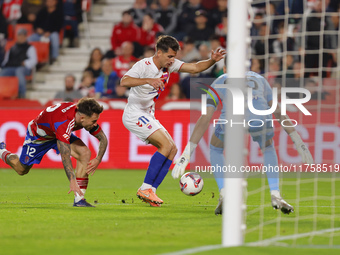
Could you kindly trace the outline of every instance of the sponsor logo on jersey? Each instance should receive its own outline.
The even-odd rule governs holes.
[[[148,123],[147,126],[148,129],[152,129],[152,125]]]

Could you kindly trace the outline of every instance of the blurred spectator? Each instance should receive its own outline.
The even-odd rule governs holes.
[[[260,28],[259,34],[260,38],[252,42],[253,44],[252,49],[254,54],[258,56],[263,56],[272,52],[271,47],[268,48],[268,43],[269,45],[267,34],[268,36],[267,29],[267,25],[264,23],[263,23]],[[266,67],[264,59],[261,59],[260,61],[261,63],[261,67],[262,65],[265,71],[266,69]]]
[[[182,92],[181,89],[180,85],[178,83],[174,83],[171,87],[170,92],[166,98],[168,100],[176,100],[183,99],[184,97]]]
[[[156,42],[156,38],[158,34],[164,31],[163,27],[160,25],[154,22],[154,20],[151,14],[149,13],[144,15],[141,30],[141,36],[139,42],[139,43],[141,46],[145,46],[154,47]]]
[[[5,18],[3,15],[2,10],[2,6],[0,6],[0,66],[4,58],[5,52],[5,47],[7,39],[7,26],[8,26]]]
[[[130,12],[133,18],[134,23],[138,26],[141,27],[142,25],[143,18],[146,13],[151,13],[151,9],[148,6],[146,0],[135,0],[135,1],[132,8],[131,7]]]
[[[276,10],[275,4],[273,2],[269,2],[269,9],[268,7],[269,12],[267,13],[266,14],[267,23],[269,27],[269,33],[272,34],[276,34],[280,31],[278,31],[278,26],[279,24],[285,22],[281,19],[279,19],[276,17],[275,16],[279,15],[278,14]],[[266,9],[267,11],[267,8]]]
[[[282,59],[285,59],[286,69],[286,78],[292,78],[294,77],[293,72],[294,59],[292,55],[285,55],[287,56]],[[284,61],[283,62],[284,64]]]
[[[134,50],[134,47],[132,43],[130,42],[124,42],[121,47],[122,49],[122,55],[120,56],[118,56],[113,59],[112,60],[112,65],[113,69],[117,74],[119,78],[122,78],[126,72],[130,69],[130,63],[138,61],[138,59],[132,55]]]
[[[177,11],[175,7],[171,4],[172,0],[159,0],[159,7],[156,9],[154,17],[155,17],[155,22],[161,25],[164,29],[163,33],[167,35],[168,35],[172,34],[175,30],[177,25]]]
[[[211,37],[210,35],[209,41],[211,50],[215,51],[219,48],[223,48],[220,41],[220,37],[217,35],[212,35]],[[213,66],[213,73],[215,77],[218,77],[224,73],[223,70],[224,65],[225,67],[225,62],[224,64],[225,59],[224,58],[219,61]]]
[[[95,88],[93,85],[94,81],[93,74],[91,71],[84,71],[81,80],[81,82],[78,88],[79,92],[81,93],[83,97],[95,97]]]
[[[265,21],[262,13],[256,13],[253,20],[252,26],[250,30],[251,37],[252,36],[258,36],[260,32],[260,29],[262,25]]]
[[[190,82],[192,78],[211,78],[211,76],[201,72],[202,73],[190,74],[182,79],[180,83],[185,98],[190,99],[196,99],[201,98],[201,95],[200,90],[195,88],[191,90],[191,87]],[[195,63],[200,60],[199,59],[195,59],[190,63]],[[200,47],[201,47],[204,45],[202,44]]]
[[[211,27],[215,28],[218,24],[222,23],[222,19],[227,13],[228,8],[227,7],[228,0],[217,0],[217,7],[209,11],[209,27]]]
[[[261,67],[259,59],[254,58],[252,59],[251,60],[251,66],[250,70],[259,74],[262,74],[263,72],[263,70],[261,70]]]
[[[211,54],[211,50],[207,44],[205,43],[204,43],[199,46],[200,60],[205,60],[209,59]],[[211,66],[211,67],[201,73],[208,77],[216,77],[213,74],[214,66]]]
[[[69,101],[71,102],[75,100],[75,99],[79,99],[83,97],[80,91],[74,89],[75,83],[76,83],[76,79],[74,75],[72,74],[67,74],[65,77],[65,89],[62,91],[57,92],[56,96],[55,94],[55,99],[60,99],[64,101]]]
[[[332,54],[323,52],[322,49],[336,49],[336,37],[331,34],[323,34],[323,45],[320,45],[320,33],[313,35],[308,35],[308,32],[320,32],[321,28],[326,31],[332,29],[332,23],[329,16],[326,16],[323,22],[322,17],[311,16],[307,18],[306,27],[306,41],[305,50],[313,50],[317,52],[313,53],[305,53],[305,65],[306,69],[313,68],[319,68],[319,58],[322,53],[322,67],[327,67],[329,62],[334,62],[335,58],[335,52]],[[321,0],[316,0],[313,7],[312,14],[319,14],[323,12],[323,5]],[[316,69],[315,71],[306,73],[308,77],[315,75],[320,70]],[[326,71],[322,70],[322,77],[326,77]],[[325,22],[322,26],[320,25]]]
[[[79,47],[79,37],[78,26],[82,21],[82,10],[81,8],[82,0],[63,0],[64,20],[64,29],[65,33],[64,37],[69,39],[69,43],[68,47]]]
[[[200,54],[195,45],[193,40],[189,37],[186,37],[184,40],[184,46],[182,50],[183,57],[180,59],[185,62],[190,62],[195,59],[199,59],[200,58]]]
[[[6,53],[4,60],[2,64],[3,67],[1,73],[0,71],[0,76],[17,76],[19,81],[19,98],[25,98],[26,90],[26,80],[25,76],[31,75],[32,69],[36,67],[37,61],[37,56],[36,49],[31,45],[27,41],[27,32],[24,28],[17,31],[17,40],[15,44]]]
[[[116,55],[120,55],[120,48],[122,43],[126,41],[134,42],[138,42],[140,39],[140,28],[134,23],[133,18],[131,15],[130,11],[124,11],[122,14],[122,21],[116,25],[114,26],[111,38],[112,51],[116,51]]]
[[[273,84],[274,80],[278,78],[282,78],[282,74],[281,70],[282,70],[281,66],[281,62],[280,58],[276,57],[271,57],[269,60],[268,76],[267,81],[268,79],[269,84]]]
[[[333,29],[333,30],[338,31],[340,30],[339,26],[340,12],[340,2],[339,5],[338,9],[336,13],[332,13],[330,17],[331,23],[332,21]],[[334,36],[335,38],[335,44],[338,48],[339,46],[339,33],[338,33]],[[336,56],[335,54],[335,62],[337,62],[336,59],[337,61]]]
[[[143,54],[143,57],[140,58],[146,58],[151,57],[155,55],[155,49],[152,47],[145,47]]]
[[[217,8],[218,4],[217,5],[218,0],[202,0],[201,3],[204,8],[204,9],[209,10],[209,11],[215,9],[213,8]]]
[[[101,71],[102,64],[103,54],[100,48],[94,48],[91,53],[90,55],[90,59],[89,60],[88,65],[85,69],[85,71],[91,71],[95,80],[100,76],[102,69]]]
[[[208,28],[208,23],[207,12],[204,10],[197,10],[195,16],[195,25],[193,29],[189,32],[188,31],[188,36],[198,45],[203,42],[209,40],[209,37],[215,32],[209,26]]]
[[[278,56],[282,56],[283,52],[289,51],[293,51],[295,47],[294,39],[291,37],[287,37],[287,34],[284,28],[284,24],[282,21],[278,26],[278,38],[273,41],[273,47],[272,45],[273,53],[274,53]]]
[[[291,87],[295,88],[304,87],[304,67],[302,63],[300,62],[295,62],[293,65],[293,73],[294,77],[290,79],[287,79],[285,86],[286,87]],[[289,93],[286,95],[290,98],[299,98],[301,94],[297,93]]]
[[[182,11],[179,15],[178,18],[176,38],[181,41],[195,26],[195,23],[196,11],[201,10],[204,8],[201,4],[201,0],[189,0],[183,4]]]
[[[57,8],[57,0],[46,0],[46,7],[40,10],[34,23],[35,33],[29,37],[29,41],[50,41],[51,45],[51,58],[52,56],[51,62],[53,63],[57,58],[59,54],[59,33],[63,26],[64,19],[63,18],[63,14],[62,10]]]
[[[112,64],[110,59],[103,59],[102,62],[102,71],[101,75],[97,78],[97,80],[95,84],[95,88],[96,98],[124,98],[126,88],[118,85],[119,78],[115,71],[112,70]]]
[[[330,93],[322,90],[322,86],[318,86],[316,82],[312,79],[308,79],[305,84],[305,88],[311,92],[311,100],[325,100],[327,95],[330,95]]]
[[[329,12],[339,12],[340,7],[340,3],[339,0],[329,0],[329,3],[327,7],[326,5],[326,11]]]
[[[226,43],[228,31],[228,19],[227,14],[226,14],[222,16],[222,22],[218,24],[215,28],[215,34],[217,34],[220,38],[221,43],[222,47],[226,48],[227,47]]]
[[[46,0],[23,0],[21,8],[22,17],[18,20],[18,23],[29,23],[34,24],[36,17],[38,13],[46,4]]]
[[[2,0],[4,1],[0,1],[0,5],[2,8],[2,12],[8,23],[16,23],[17,21],[21,16],[21,10],[20,10],[23,0]]]

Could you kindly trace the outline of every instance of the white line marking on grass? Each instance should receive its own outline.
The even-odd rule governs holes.
[[[329,228],[331,229],[327,229],[316,231],[308,232],[306,233],[296,234],[285,236],[271,238],[256,242],[248,243],[247,242],[246,246],[265,246],[270,245],[270,244],[275,242],[293,239],[303,238],[304,237],[308,237],[312,235],[321,235],[327,233],[333,232],[340,231],[340,228]],[[334,246],[329,246],[329,248],[333,247]]]
[[[340,228],[330,228],[332,229],[328,229],[316,231],[305,233],[291,235],[273,238],[268,239],[257,242],[247,243],[243,245],[247,246],[267,246],[271,244],[276,242],[281,241],[306,237],[313,235],[319,235],[327,233],[332,232],[340,231]],[[224,248],[221,244],[217,245],[211,245],[192,248],[187,249],[180,251],[165,253],[159,255],[184,255],[193,254],[199,252],[215,250],[217,249]],[[300,245],[292,247],[293,248],[323,248],[327,249],[331,248],[338,249],[340,248],[340,245],[326,246],[328,245],[303,245],[299,246]]]
[[[161,254],[162,255],[184,255],[196,253],[198,252],[209,251],[222,248],[222,245],[218,244],[220,245],[212,245],[204,246],[193,248],[187,249],[180,251],[173,252]]]

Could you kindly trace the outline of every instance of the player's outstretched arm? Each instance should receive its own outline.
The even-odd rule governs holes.
[[[73,168],[70,156],[71,156],[71,149],[70,144],[65,143],[61,141],[57,140],[57,143],[58,149],[60,153],[65,172],[70,182],[70,189],[68,193],[70,193],[72,190],[76,196],[76,193],[78,193],[81,197],[83,194],[78,185],[76,179],[73,169]]]
[[[212,51],[211,58],[207,60],[200,61],[196,63],[184,63],[180,69],[179,72],[196,73],[202,72],[203,71],[207,69],[223,58],[226,53],[226,51],[220,48],[215,51],[216,52]]]
[[[194,130],[186,147],[181,156],[175,161],[174,162],[175,166],[172,171],[172,176],[174,179],[178,178],[182,175],[183,175],[188,164],[190,160],[190,158],[198,143],[201,139],[208,128],[210,123],[210,121],[214,113],[215,109],[214,107],[208,107],[207,109],[207,113],[206,115],[202,115],[197,122],[194,128]]]
[[[290,137],[292,140],[296,148],[302,159],[302,162],[308,164],[313,164],[314,162],[313,158],[308,148],[302,140],[300,136],[297,132],[293,125],[289,120],[289,117],[286,115],[281,115],[281,110],[279,104],[274,114],[275,118],[279,120],[280,124]],[[282,121],[286,122],[284,123],[289,123],[288,125],[282,126]],[[270,105],[271,107],[271,103],[270,101]]]
[[[120,86],[127,87],[134,87],[143,85],[148,84],[155,88],[157,90],[159,89],[163,91],[165,87],[163,82],[161,78],[136,78],[126,75],[122,77],[120,84]]]
[[[94,159],[90,160],[86,169],[86,173],[89,174],[93,175],[98,166],[102,160],[107,148],[108,142],[107,138],[104,132],[102,130],[95,136],[99,141],[99,147],[97,155]]]

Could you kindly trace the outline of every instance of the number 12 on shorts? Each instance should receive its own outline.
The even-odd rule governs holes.
[[[30,157],[34,157],[34,152],[35,154],[36,150],[34,147],[27,146],[27,150],[26,154]]]

